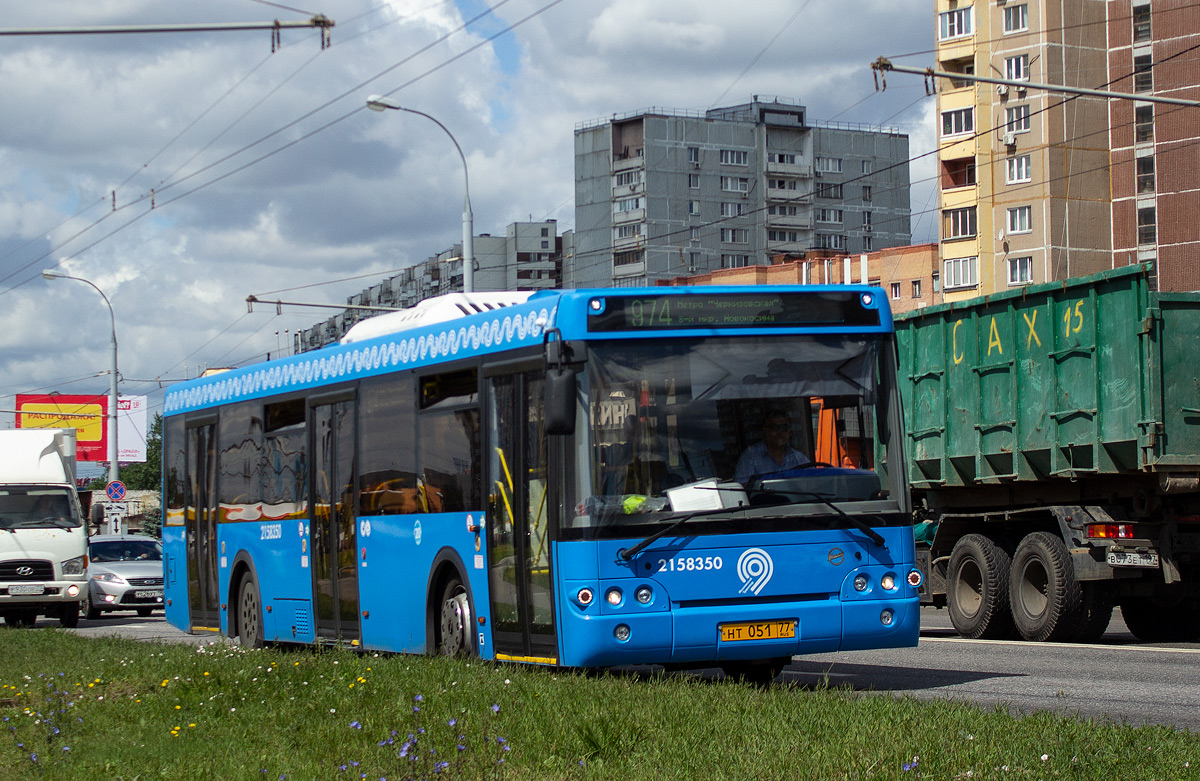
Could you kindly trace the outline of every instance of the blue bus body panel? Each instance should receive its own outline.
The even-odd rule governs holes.
[[[162,528],[162,540],[164,552],[164,616],[168,623],[183,631],[190,631],[186,547],[185,526],[165,525]]]
[[[584,667],[657,662],[682,664],[777,657],[830,651],[917,645],[919,626],[919,594],[904,581],[916,564],[911,527],[877,528],[887,542],[887,550],[878,547],[858,531],[838,529],[780,533],[766,538],[760,534],[663,538],[636,556],[633,562],[618,561],[618,552],[633,541],[568,542],[558,543],[560,653],[563,664]],[[720,624],[733,622],[796,621],[795,638],[721,642]],[[594,590],[597,598],[585,608],[574,597],[585,586]],[[640,586],[650,586],[653,597],[644,605],[634,597]],[[622,601],[614,608],[604,598],[611,588],[621,589]],[[629,639],[620,642],[613,633],[620,623],[630,628]],[[889,593],[879,584],[884,574],[892,574],[896,587]],[[860,592],[852,584],[859,573],[867,576],[867,588]],[[889,625],[880,620],[884,609],[892,611]]]

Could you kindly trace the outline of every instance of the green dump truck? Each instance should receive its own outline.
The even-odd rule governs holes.
[[[1117,604],[1130,631],[1143,641],[1200,640],[1200,293],[1153,293],[1150,266],[1137,265],[1089,276],[1022,288],[973,300],[933,306],[897,317],[900,373],[907,428],[906,458],[920,521],[918,557],[926,574],[922,602],[945,607],[957,632],[971,638],[1023,637],[1030,640],[1088,641],[1102,635]]]

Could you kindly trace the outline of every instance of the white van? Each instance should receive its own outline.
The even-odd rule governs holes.
[[[86,595],[86,582],[88,537],[75,486],[76,438],[74,429],[20,429],[0,431],[0,616],[10,625],[33,625],[39,615],[58,619],[65,628],[77,626],[82,600]]]

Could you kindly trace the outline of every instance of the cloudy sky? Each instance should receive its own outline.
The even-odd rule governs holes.
[[[151,415],[161,407],[162,387],[208,367],[245,365],[285,351],[293,333],[329,316],[331,310],[246,308],[246,296],[338,303],[386,275],[449,247],[461,237],[462,165],[445,135],[427,120],[399,112],[366,111],[365,97],[379,92],[436,117],[454,133],[468,158],[476,233],[500,232],[513,220],[557,218],[561,231],[573,227],[573,129],[577,123],[654,106],[697,110],[745,102],[753,95],[784,97],[807,105],[811,119],[895,126],[909,134],[914,157],[933,149],[933,105],[919,78],[894,74],[885,92],[876,92],[869,65],[876,57],[907,55],[903,64],[932,65],[933,0],[330,0],[166,2],[159,0],[58,0],[6,4],[5,30],[96,26],[305,20],[320,12],[335,21],[328,49],[313,29],[285,30],[275,53],[268,31],[0,37],[0,408],[12,410],[16,393],[105,393],[109,361],[109,313],[95,291],[78,282],[42,279],[47,267],[86,278],[105,291],[116,313],[122,394],[148,394]],[[913,164],[913,240],[933,240],[933,162],[926,156]],[[12,414],[0,413],[0,427],[12,426]]]

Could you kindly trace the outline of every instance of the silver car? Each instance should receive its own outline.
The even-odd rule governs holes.
[[[119,610],[136,610],[139,616],[149,616],[153,610],[163,608],[163,560],[161,543],[153,537],[137,535],[95,535],[89,540],[88,597],[84,604],[87,619],[99,619],[101,612]]]

